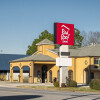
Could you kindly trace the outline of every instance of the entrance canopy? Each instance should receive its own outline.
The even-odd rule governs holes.
[[[40,72],[42,70],[40,70],[42,66],[44,65],[48,65],[48,69],[56,64],[56,63],[55,59],[47,55],[39,54],[35,55],[33,55],[26,57],[14,60],[10,61],[10,82],[13,82],[13,67],[14,69],[17,65],[20,70],[19,81],[19,82],[23,82],[23,68],[24,66],[28,66],[29,68],[29,83],[34,83],[34,80],[36,83],[37,79],[36,80],[37,75],[36,75],[38,68]],[[43,75],[45,78],[46,75],[48,75],[43,73],[42,77],[42,81],[46,80],[45,79],[44,77],[43,79]],[[41,67],[39,67],[40,65]]]
[[[47,55],[37,54],[38,55],[33,55],[26,57],[14,60],[10,61],[11,62],[17,62],[30,61],[44,61],[55,62],[55,59]]]

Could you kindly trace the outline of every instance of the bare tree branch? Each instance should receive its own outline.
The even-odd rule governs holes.
[[[90,31],[92,32],[87,33],[84,31],[83,30],[82,35],[84,38],[82,42],[82,46],[90,45],[92,42],[92,44],[96,44],[96,43],[100,44],[100,32],[94,32]]]

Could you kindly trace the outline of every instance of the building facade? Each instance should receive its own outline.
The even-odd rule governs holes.
[[[28,82],[31,83],[46,83],[53,82],[53,78],[54,79],[56,78],[59,82],[59,66],[56,66],[56,58],[59,57],[58,52],[59,54],[59,50],[57,49],[55,49],[55,45],[50,41],[48,39],[44,39],[44,40],[35,45],[37,45],[37,50],[33,55],[26,57],[10,61],[10,82],[13,82],[13,77],[14,77],[13,73],[13,69],[16,67],[18,67],[20,70],[19,78],[19,82],[23,82],[24,79],[23,74],[23,68],[26,66],[28,66],[29,70],[29,77]],[[70,58],[72,58],[72,66],[68,67],[68,75],[70,79],[74,80],[78,83],[85,84],[89,83],[91,79],[96,78],[100,78],[100,74],[99,65],[98,59],[100,58],[100,46],[99,44],[95,44],[95,45],[88,46],[76,49],[70,49]]]

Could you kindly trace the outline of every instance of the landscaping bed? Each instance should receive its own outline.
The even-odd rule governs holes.
[[[95,92],[100,93],[100,90],[95,90],[88,87],[67,87],[63,88],[50,86],[16,86],[19,88],[33,89],[43,90],[47,90],[60,91],[66,91],[79,92],[79,91],[82,92]]]

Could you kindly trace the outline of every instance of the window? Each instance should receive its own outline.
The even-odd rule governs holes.
[[[49,81],[52,82],[52,71],[50,69],[49,74]]]
[[[73,80],[73,71],[71,70],[68,71],[68,76],[70,80]]]
[[[90,74],[91,79],[94,79],[94,73],[92,71]]]
[[[94,58],[94,64],[98,64],[99,62],[98,63],[98,58]]]
[[[57,81],[60,81],[60,73],[58,69],[57,74]]]

